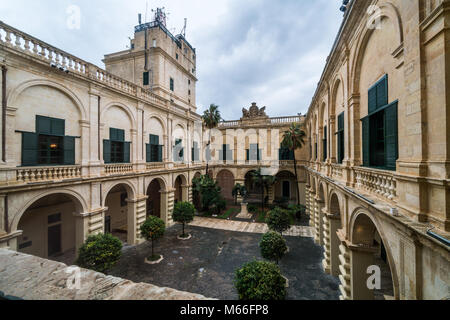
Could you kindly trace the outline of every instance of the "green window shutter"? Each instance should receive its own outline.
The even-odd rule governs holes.
[[[124,149],[123,162],[125,163],[129,163],[131,162],[130,158],[131,146],[131,142],[124,142]]]
[[[125,140],[125,132],[126,131],[117,129],[117,135],[118,141],[124,142]]]
[[[146,144],[146,161],[147,163],[151,162],[151,146],[150,144]]]
[[[340,131],[344,130],[345,120],[344,121],[345,114],[343,111],[338,117],[338,130]]]
[[[279,152],[279,160],[283,160],[283,151],[280,147]]]
[[[150,135],[150,144],[153,145],[159,145],[159,136],[155,135]]]
[[[111,128],[110,129],[110,140],[112,141],[116,141],[118,140],[117,129]]]
[[[60,136],[64,136],[65,134],[65,120],[57,119],[51,119],[51,135]]]
[[[250,159],[250,150],[248,149],[246,149],[246,158],[248,162]]]
[[[63,139],[64,155],[64,165],[74,165],[75,163],[75,138],[73,137],[69,137],[65,136]]]
[[[368,97],[368,113],[370,114],[375,111],[376,111],[377,107],[377,86],[375,86],[370,89],[369,88]]]
[[[385,114],[385,130],[384,128],[385,136],[385,164],[388,170],[396,170],[396,162],[398,158],[398,104],[396,101],[384,110]]]
[[[163,147],[164,146],[160,145],[158,147],[158,162],[163,162]]]
[[[143,75],[143,85],[146,86],[144,85],[149,85],[149,72],[144,72]]]
[[[378,83],[376,86],[377,102],[377,109],[387,105],[388,103],[388,77],[386,74]]]
[[[109,140],[104,140],[103,143],[103,155],[104,163],[108,164],[111,163],[111,141]]]
[[[362,135],[363,155],[363,165],[366,166],[370,166],[370,119],[371,118],[367,117],[363,119],[362,120]]]
[[[35,133],[22,132],[22,166],[33,166],[37,164],[38,144],[38,135]]]
[[[51,134],[51,119],[47,117],[37,116],[36,117],[36,132],[40,134],[49,135]]]
[[[325,162],[327,158],[327,126],[324,126],[324,130],[323,145],[323,161]]]

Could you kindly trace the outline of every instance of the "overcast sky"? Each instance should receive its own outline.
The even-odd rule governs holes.
[[[255,101],[260,107],[267,106],[267,113],[271,116],[295,115],[300,112],[306,113],[343,17],[339,10],[342,0],[169,0],[16,0],[12,1],[2,0],[0,4],[0,20],[74,55],[102,67],[102,59],[104,54],[125,50],[137,22],[137,13],[145,13],[148,2],[148,21],[152,18],[151,8],[164,7],[169,14],[168,28],[176,34],[180,33],[184,23],[184,18],[188,19],[186,39],[197,49],[197,102],[199,114],[212,103],[219,104],[224,120],[240,119],[243,107],[247,108]],[[72,5],[78,6],[81,11],[80,29],[69,29],[67,9]]]

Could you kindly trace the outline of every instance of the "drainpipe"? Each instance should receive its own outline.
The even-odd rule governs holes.
[[[5,156],[6,148],[6,110],[7,106],[6,91],[6,78],[7,68],[4,66],[2,66],[2,161],[6,163],[6,154]]]

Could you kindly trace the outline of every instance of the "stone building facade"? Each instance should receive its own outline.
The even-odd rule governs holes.
[[[306,196],[312,225],[316,231],[315,241],[325,247],[323,265],[326,271],[340,278],[341,299],[373,299],[375,293],[366,286],[367,270],[372,264],[382,265],[389,276],[392,297],[396,299],[441,299],[450,297],[450,257],[449,253],[450,223],[449,152],[450,148],[448,116],[449,107],[449,37],[450,1],[436,0],[386,0],[371,1],[353,0],[347,5],[344,19],[307,115],[306,126],[310,138]]]
[[[173,36],[157,19],[153,23],[137,25],[130,50],[104,56],[107,71],[0,22],[0,62],[2,69],[2,116],[0,178],[0,247],[52,259],[67,255],[74,255],[89,235],[105,232],[112,233],[131,246],[142,242],[138,229],[149,214],[160,217],[169,225],[174,224],[171,215],[175,201],[192,201],[192,180],[205,172],[207,161],[212,172],[222,186],[225,198],[232,200],[229,192],[236,180],[245,182],[246,173],[261,167],[274,167],[283,179],[284,193],[294,202],[297,185],[292,177],[293,165],[292,160],[278,161],[280,134],[293,122],[305,121],[303,117],[270,118],[254,104],[241,121],[221,123],[214,134],[215,142],[209,154],[205,152],[207,140],[195,103],[196,86],[195,67],[195,51],[183,36]],[[261,157],[253,158],[253,143],[261,145]],[[228,144],[225,154],[232,153],[234,158],[220,158],[221,147]],[[306,176],[303,172],[300,188],[304,189]],[[269,191],[273,200],[279,186]],[[252,156],[246,157],[246,149],[251,149]],[[272,139],[265,140],[267,131]],[[229,168],[228,172],[221,170],[224,166]]]

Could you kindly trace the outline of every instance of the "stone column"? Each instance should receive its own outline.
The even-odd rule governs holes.
[[[341,225],[340,217],[331,214],[323,209],[324,215],[323,220],[324,226],[324,230],[323,234],[324,238],[324,248],[325,246],[323,265],[326,272],[334,276],[339,277],[339,256],[340,252],[339,249],[340,241],[337,235],[337,232]]]
[[[330,240],[331,236],[330,227],[330,218],[329,220],[330,213],[324,208],[322,212],[323,212],[323,234],[324,254],[324,258],[322,262],[323,267],[325,272],[329,274],[331,274],[331,245]]]
[[[78,251],[80,247],[84,244],[86,240],[90,235],[94,235],[104,233],[104,212],[109,208],[105,207],[94,210],[90,212],[82,213],[74,213],[75,221],[75,232],[76,236],[75,241],[76,254],[78,257]]]
[[[271,205],[274,203],[275,197],[275,190],[274,186],[270,186],[268,189],[268,194],[269,198],[268,200],[268,204]]]
[[[340,254],[339,255],[339,259],[340,263],[339,268],[339,274],[338,276],[341,283],[339,289],[341,293],[340,300],[352,300],[351,273],[350,252],[347,247],[345,242],[341,242],[339,249]]]
[[[310,210],[309,208],[310,216],[310,227],[315,228],[315,224],[316,206],[316,202],[314,190],[310,189]]]
[[[190,191],[190,189],[191,189],[189,185],[183,185],[181,186],[182,192],[182,201],[192,202],[192,193]],[[191,195],[189,195],[190,193],[191,193]]]
[[[188,199],[187,201],[191,203],[193,203],[193,187],[194,186],[190,185],[188,187],[187,185],[188,191]]]
[[[315,208],[315,228],[316,232],[315,239],[316,243],[323,245],[323,217],[322,208],[323,210],[325,204],[324,203],[319,197],[316,197],[315,200],[316,205]]]
[[[165,220],[166,226],[170,226],[173,225],[173,221],[172,216],[174,206],[175,190],[176,189],[170,189],[167,191],[161,191],[161,219]]]

